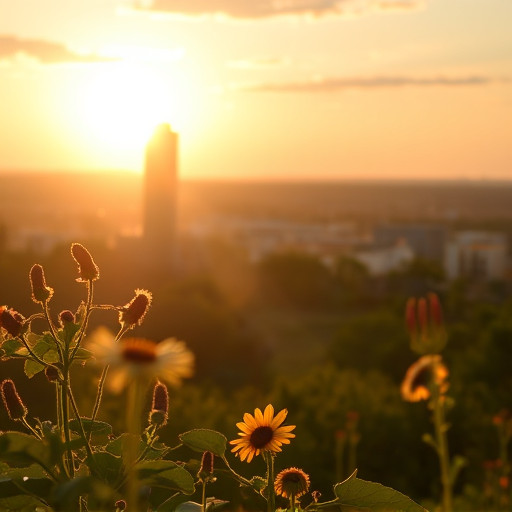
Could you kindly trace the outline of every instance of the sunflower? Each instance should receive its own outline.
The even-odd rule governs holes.
[[[438,386],[440,393],[443,394],[447,391],[448,387],[446,380],[449,374],[447,367],[443,363],[440,355],[425,355],[409,367],[401,386],[401,394],[403,399],[410,402],[415,402],[428,399],[431,395],[431,390],[433,385]]]
[[[171,338],[165,339],[159,343],[143,338],[126,338],[116,342],[112,334],[105,329],[101,329],[94,334],[91,346],[92,351],[98,361],[104,365],[109,365],[110,371],[109,387],[115,392],[120,392],[128,382],[134,380],[141,380],[150,381],[154,379],[159,379],[177,387],[183,378],[190,377],[193,373],[194,356],[186,346],[184,342]]]
[[[269,451],[273,453],[280,452],[282,444],[290,444],[290,438],[294,438],[296,435],[290,432],[295,429],[295,425],[285,426],[281,426],[287,415],[288,411],[284,409],[274,416],[274,410],[273,406],[268,404],[263,412],[257,407],[252,416],[249,412],[244,414],[243,421],[236,424],[241,431],[238,435],[242,437],[229,442],[235,447],[231,450],[237,454],[242,461],[247,459],[247,462],[251,462],[254,457],[265,451]]]
[[[296,497],[297,498],[305,494],[309,490],[310,482],[309,477],[303,470],[293,467],[281,471],[276,478],[274,484],[276,494],[277,494],[286,498]]]

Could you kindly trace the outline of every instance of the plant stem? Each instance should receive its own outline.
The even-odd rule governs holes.
[[[48,302],[45,302],[43,308],[45,317],[49,327],[51,335],[54,340],[59,356],[62,362],[64,363],[64,357],[60,341],[58,336],[56,332],[52,321],[50,315],[48,304]]]
[[[440,392],[439,388],[436,384],[433,397],[434,415],[434,421],[437,447],[440,466],[442,489],[442,506],[443,512],[452,512],[452,484],[450,474],[450,462],[447,438],[446,432],[447,428],[444,416],[444,407],[445,399]]]
[[[206,512],[206,483],[204,480],[202,483],[202,512]]]
[[[291,510],[293,512],[295,512],[295,495],[296,494],[292,493],[290,498]]]
[[[67,458],[69,477],[74,478],[74,456],[70,444],[69,413],[69,407],[67,390],[67,386],[69,379],[69,370],[65,362],[63,372],[63,381],[60,388],[62,415],[62,427],[64,435],[64,439],[67,446]]]
[[[267,500],[267,512],[275,512],[276,507],[275,504],[274,474],[274,458],[273,454],[269,451],[265,451],[264,454],[265,460],[267,464],[267,491],[268,495]]]
[[[94,455],[89,444],[89,440],[86,435],[76,402],[73,395],[70,383],[68,380],[68,397],[71,404],[80,429],[80,434],[82,438],[85,443],[85,447],[87,454],[91,459],[92,463],[94,460]],[[91,427],[91,433],[92,431],[92,425]]]
[[[20,420],[23,425],[29,430],[30,430],[35,437],[40,440],[41,438],[41,437],[37,431],[29,424],[25,417],[22,417]]]
[[[127,419],[126,417],[127,429],[129,434],[126,451],[124,454],[124,462],[128,472],[128,484],[127,501],[129,510],[137,511],[139,502],[138,497],[139,488],[137,471],[135,465],[140,439],[141,423],[140,419],[142,406],[142,395],[143,383],[138,380],[134,380],[128,387]]]
[[[88,321],[89,316],[91,312],[92,303],[93,299],[93,281],[89,280],[87,283],[87,299],[85,312],[83,321],[77,336],[76,339],[76,343],[74,348],[69,359],[70,363],[74,358],[79,348],[87,327]]]

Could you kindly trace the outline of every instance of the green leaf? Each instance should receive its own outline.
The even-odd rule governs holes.
[[[74,359],[85,360],[91,359],[93,357],[93,353],[91,351],[81,347],[79,347],[74,357]]]
[[[136,467],[139,473],[139,477],[142,483],[151,487],[157,487],[181,491],[186,494],[193,494],[195,490],[194,484],[194,480],[190,473],[182,467],[171,461],[164,460],[158,461],[144,461],[137,464]]]
[[[0,479],[0,496],[5,498],[23,494],[30,495],[36,495],[44,499],[49,496],[54,483],[38,465],[33,465],[26,468],[10,468],[2,471]]]
[[[24,347],[23,343],[17,338],[11,338],[7,340],[1,345],[1,348],[3,352],[2,358],[3,357],[9,357],[13,355],[20,349]]]
[[[51,509],[43,505],[41,501],[34,497],[25,495],[17,495],[19,496],[5,497],[0,498],[0,510],[7,512],[51,512]]]
[[[45,367],[41,364],[31,359],[27,359],[25,362],[24,367],[25,374],[26,374],[28,378],[31,378],[38,373],[42,371]]]
[[[0,460],[10,464],[25,467],[29,466],[35,462],[45,467],[51,467],[51,453],[48,445],[32,436],[18,432],[5,432],[0,435]]]
[[[58,510],[74,511],[77,510],[77,504],[80,496],[87,496],[89,510],[97,510],[108,511],[113,510],[112,505],[116,498],[114,491],[103,483],[96,479],[90,476],[78,476],[59,485],[54,494],[54,502],[59,504]]]
[[[425,509],[403,494],[391,488],[384,486],[381,484],[367,481],[356,478],[357,470],[343,482],[338,484],[334,487],[334,491],[341,505],[346,505],[365,510],[384,512],[427,512]]]
[[[93,421],[88,418],[81,418],[82,423],[85,433],[87,434],[90,432],[97,435],[110,435],[112,432],[112,426],[106,422],[98,421],[97,420]],[[75,418],[69,421],[69,427],[71,431],[81,435],[80,425],[77,419]]]
[[[63,328],[58,331],[59,338],[67,345],[69,346],[72,342],[75,335],[80,329],[80,325],[72,322],[66,322]]]
[[[209,451],[218,456],[223,457],[225,452],[227,441],[226,437],[222,433],[207,429],[196,429],[184,433],[179,436],[181,442],[190,448],[198,452]]]
[[[139,445],[137,454],[139,457],[144,453],[144,460],[152,460],[161,459],[170,449],[164,444],[156,441],[149,449],[147,443],[141,439]],[[129,440],[133,435],[125,433],[108,443],[106,447],[106,451],[113,454],[113,455],[120,456],[126,451]]]
[[[59,355],[56,349],[55,342],[50,334],[46,334],[41,338],[39,339],[31,349],[33,353],[45,362],[50,363],[55,363],[60,361]],[[32,359],[26,359],[24,370],[28,378],[31,378],[44,369],[43,365]],[[30,356],[27,352],[27,357],[31,357]]]
[[[121,457],[117,457],[107,452],[96,452],[92,461],[90,456],[87,459],[87,464],[91,469],[91,473],[94,468],[94,474],[103,481],[110,485],[114,485],[118,482],[123,470],[123,462]]]

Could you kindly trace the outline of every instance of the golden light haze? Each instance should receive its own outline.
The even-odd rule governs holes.
[[[138,10],[129,1],[64,0],[0,2],[0,170],[80,170],[121,169],[141,172],[145,144],[157,123],[168,122],[180,135],[180,170],[184,178],[394,178],[507,179],[512,177],[512,33],[509,28],[512,4],[501,0],[437,0],[309,2],[307,13],[299,0],[280,4],[227,1],[147,2]]]

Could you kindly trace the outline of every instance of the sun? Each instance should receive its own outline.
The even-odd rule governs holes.
[[[141,151],[156,126],[162,123],[170,123],[174,130],[181,131],[194,114],[192,99],[184,77],[176,72],[171,72],[153,64],[136,61],[120,61],[101,64],[82,88],[82,92],[80,114],[82,118],[83,129],[93,136],[98,146],[104,152],[126,152]]]

